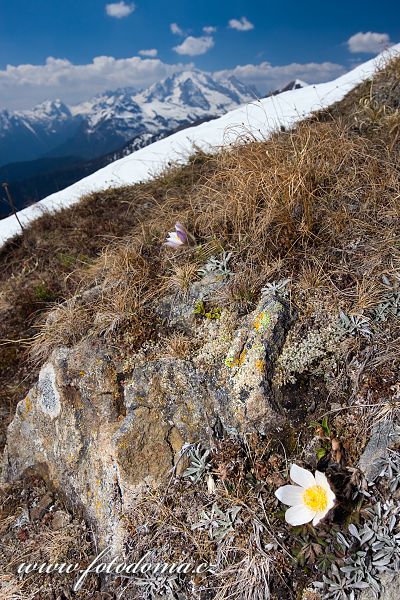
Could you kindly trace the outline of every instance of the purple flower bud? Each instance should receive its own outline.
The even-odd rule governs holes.
[[[177,222],[175,225],[175,231],[169,233],[163,245],[173,248],[177,248],[183,245],[187,245],[189,242],[189,236],[187,232],[181,223]]]

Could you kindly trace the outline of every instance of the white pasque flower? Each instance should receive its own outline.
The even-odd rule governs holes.
[[[277,489],[275,493],[276,497],[283,503],[290,506],[285,515],[286,522],[294,526],[302,525],[311,521],[315,527],[326,515],[333,508],[335,501],[335,495],[332,490],[326,477],[322,472],[316,471],[314,476],[310,471],[293,464],[290,470],[290,477],[296,485],[286,485]]]

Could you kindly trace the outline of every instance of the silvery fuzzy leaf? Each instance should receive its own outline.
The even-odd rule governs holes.
[[[332,567],[332,572],[338,576],[339,576],[339,570],[336,564],[333,564]]]
[[[340,571],[346,573],[350,573],[354,572],[358,570],[356,567],[350,566],[345,566],[340,568]]]
[[[367,530],[366,533],[364,533],[360,541],[361,545],[362,545],[369,541],[374,537],[375,533],[371,530]]]
[[[211,256],[207,262],[203,267],[198,270],[198,273],[203,277],[211,273],[216,275],[220,275],[225,277],[231,275],[232,273],[229,267],[229,263],[232,259],[233,253],[224,251],[219,259],[215,256]]]
[[[361,541],[361,539],[357,528],[354,524],[350,524],[348,527],[348,530],[350,534],[358,540]]]
[[[367,578],[370,585],[373,590],[379,593],[381,588],[381,587],[377,581],[368,573],[367,574]]]
[[[392,284],[391,282],[386,275],[384,275],[382,276],[382,280],[384,284],[384,285],[390,288],[392,288]]]
[[[357,582],[352,584],[351,583],[351,587],[355,589],[360,589],[360,590],[364,589],[368,589],[370,587],[369,583],[365,582]]]
[[[373,564],[375,568],[376,567],[387,566],[391,561],[391,557],[389,556],[390,557],[382,558],[382,559],[377,561],[373,560]]]
[[[338,541],[343,548],[345,548],[349,549],[350,547],[350,545],[345,538],[339,531],[336,535]]]
[[[288,278],[278,281],[274,281],[265,285],[261,290],[261,295],[263,296],[279,294],[284,297],[288,296],[287,295],[287,290],[285,289],[287,285],[291,280],[290,278]]]
[[[396,519],[395,515],[392,515],[391,519],[390,519],[388,527],[389,527],[389,531],[392,532],[396,524]]]

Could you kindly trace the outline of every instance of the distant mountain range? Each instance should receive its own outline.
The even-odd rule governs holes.
[[[245,85],[233,76],[219,81],[207,73],[194,69],[175,74],[141,92],[126,88],[106,92],[75,106],[68,106],[59,100],[44,102],[31,110],[11,112],[6,110],[0,111],[0,182],[8,181],[16,205],[19,209],[73,183],[115,160],[129,153],[166,136],[179,129],[217,117],[243,104],[253,101],[259,97],[256,89]],[[7,216],[10,210],[4,199],[0,204],[0,218]],[[297,80],[276,93],[305,85]]]
[[[11,112],[6,110],[0,111],[0,166],[12,162],[32,160],[46,156],[78,156],[89,159],[111,152],[137,136],[144,134],[150,135],[163,131],[168,131],[184,124],[189,124],[207,116],[218,116],[257,97],[257,91],[246,86],[233,77],[218,82],[208,74],[196,69],[175,74],[139,93],[130,88],[108,91],[76,106],[68,106],[59,100],[44,102],[31,110]]]

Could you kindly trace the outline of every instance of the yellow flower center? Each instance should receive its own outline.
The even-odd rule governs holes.
[[[327,492],[320,486],[316,485],[306,489],[303,494],[303,498],[304,504],[312,510],[316,512],[325,511],[328,505],[328,501]]]

